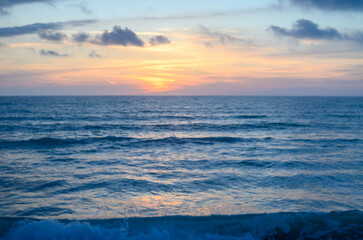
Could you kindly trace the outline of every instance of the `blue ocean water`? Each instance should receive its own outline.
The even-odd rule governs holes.
[[[294,239],[298,238],[363,239],[363,114],[363,97],[264,97],[124,96],[68,97],[0,97],[0,239],[81,239],[141,239]]]

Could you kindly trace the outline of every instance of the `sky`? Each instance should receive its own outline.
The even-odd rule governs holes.
[[[0,95],[242,95],[363,96],[363,0],[228,0],[224,1],[210,0],[186,0],[182,1],[148,0],[0,0]]]

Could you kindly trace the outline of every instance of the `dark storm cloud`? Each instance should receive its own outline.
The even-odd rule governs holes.
[[[118,26],[114,26],[113,30],[111,31],[105,30],[102,34],[97,36],[95,40],[92,43],[100,45],[113,45],[132,46],[136,46],[140,47],[144,46],[144,42],[131,30],[127,28],[123,29],[122,28]]]
[[[74,42],[81,43],[87,42],[89,40],[90,36],[89,34],[82,32],[80,32],[72,35],[72,39]]]
[[[70,55],[66,54],[59,54],[58,52],[50,50],[46,50],[42,49],[40,52],[40,55],[47,56],[63,57],[67,57]]]
[[[269,30],[272,30],[276,35],[283,36],[291,37],[301,39],[320,39],[335,40],[339,40],[343,38],[343,37],[336,29],[332,28],[327,28],[323,29],[319,28],[319,25],[309,20],[301,19],[296,21],[291,29],[284,28],[272,25],[270,26]]]
[[[91,58],[101,58],[101,57],[96,51],[92,50],[89,54],[88,56]]]
[[[58,42],[62,41],[68,37],[65,34],[57,32],[46,31],[42,31],[38,33],[39,37],[42,39],[48,40],[51,41],[60,41]]]
[[[363,11],[363,1],[361,0],[288,0],[294,5],[299,6],[305,8],[317,8],[323,10],[328,10],[349,11]]]
[[[159,36],[155,36],[149,39],[149,43],[153,46],[164,44],[170,44],[171,42],[168,38],[164,36],[158,35]]]
[[[40,31],[53,30],[58,30],[62,29],[66,26],[82,26],[86,25],[91,24],[97,21],[98,20],[90,19],[87,19],[83,20],[76,20],[64,22],[46,23],[37,23],[21,26],[10,27],[0,28],[0,37],[10,37],[18,35],[32,34],[36,33]]]

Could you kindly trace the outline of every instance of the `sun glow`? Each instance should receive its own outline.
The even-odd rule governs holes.
[[[157,76],[149,76],[145,77],[143,77],[139,78],[143,81],[145,81],[146,86],[146,90],[149,92],[161,92],[175,89],[172,85],[173,82],[175,82],[175,80],[169,78]]]
[[[297,57],[293,55],[279,55],[277,50],[269,47],[253,46],[246,46],[242,44],[222,44],[218,41],[208,45],[205,41],[211,42],[214,39],[188,33],[169,33],[176,39],[169,44],[159,46],[133,47],[125,48],[121,46],[104,48],[100,46],[85,49],[75,48],[74,54],[68,57],[56,58],[41,56],[33,57],[42,49],[37,45],[32,45],[32,50],[28,50],[27,54],[22,58],[21,67],[24,72],[32,72],[34,78],[27,83],[19,72],[14,56],[19,55],[28,45],[11,45],[13,52],[13,58],[0,58],[2,64],[0,70],[11,76],[14,81],[20,81],[25,85],[47,84],[65,86],[84,86],[88,85],[101,86],[130,87],[131,91],[135,90],[139,93],[145,93],[149,94],[196,88],[216,84],[222,87],[224,83],[236,86],[243,89],[258,89],[262,86],[275,88],[278,84],[287,87],[297,85],[297,81],[293,80],[303,76],[309,79],[310,83],[324,81],[328,78],[337,78],[346,76],[345,72],[334,71],[342,66],[351,63],[360,64],[355,60],[314,59],[308,55]],[[93,49],[102,56],[98,58],[89,58],[88,54]],[[71,52],[71,46],[58,52],[67,53]],[[223,90],[218,87],[215,91]],[[74,58],[78,60],[74,65]],[[7,84],[11,84],[10,79]]]

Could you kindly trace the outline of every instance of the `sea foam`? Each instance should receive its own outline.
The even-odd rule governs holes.
[[[119,219],[69,220],[51,220],[17,219],[4,218],[1,220],[2,240],[18,240],[49,239],[53,240],[68,239],[112,240],[117,239],[129,239],[133,240],[144,239],[157,239],[161,240],[178,239],[189,239],[193,240],[206,239],[291,239],[363,239],[363,213],[359,211],[347,211],[345,212],[317,213],[282,213],[221,216],[177,216]]]

